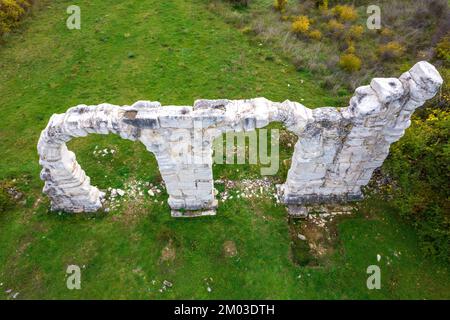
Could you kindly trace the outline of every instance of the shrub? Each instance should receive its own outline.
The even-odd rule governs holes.
[[[351,39],[360,39],[363,33],[364,29],[361,25],[355,25],[351,27],[350,26],[349,32],[348,34]]]
[[[399,42],[395,41],[388,42],[390,43],[380,45],[378,50],[379,54],[382,59],[394,59],[398,58],[402,56],[405,50],[405,49]]]
[[[300,16],[292,23],[291,28],[294,33],[302,34],[306,33],[309,29],[310,25],[310,21],[308,17],[306,16]]]
[[[437,109],[435,103],[430,103],[424,109],[416,111],[413,117],[412,124],[402,139],[392,145],[389,156],[384,165],[382,170],[394,179],[395,185],[392,203],[399,211],[401,216],[412,223],[419,235],[421,249],[429,256],[445,261],[450,262],[450,189],[448,185],[450,178],[450,145],[449,141],[450,133],[450,111]]]
[[[308,33],[308,37],[315,40],[320,40],[322,37],[322,32],[321,34],[320,30],[315,29],[317,30],[312,30]]]
[[[387,28],[382,28],[380,32],[380,35],[383,37],[391,37],[393,35],[393,31],[391,29]]]
[[[342,55],[341,56],[339,62],[340,67],[345,70],[349,72],[353,72],[361,69],[361,59],[353,53],[346,53]]]
[[[328,2],[330,1],[326,0],[322,0],[324,1],[320,1],[320,3],[318,5],[319,10],[324,11],[324,12],[328,11]]]
[[[347,44],[347,49],[344,51],[349,54],[354,54],[356,50],[355,51],[355,46],[353,42],[352,41],[348,41]]]
[[[284,11],[288,1],[286,0],[275,0],[274,3],[274,8],[279,11],[281,12]]]
[[[357,19],[358,16],[356,11],[353,6],[345,5],[337,5],[332,9],[332,13],[337,16],[340,20],[345,22],[349,21],[353,21]]]
[[[436,57],[443,60],[447,63],[450,63],[450,34],[449,34],[439,41],[436,47]]]
[[[30,2],[23,0],[0,0],[0,36],[11,31],[13,28],[17,26],[20,20],[25,13],[27,8],[30,6]]]
[[[441,93],[437,100],[437,107],[447,110],[450,110],[450,68],[441,68],[439,71],[441,75],[444,80],[443,84],[441,88]]]
[[[330,33],[336,36],[337,36],[341,35],[344,30],[345,26],[341,23],[334,19],[333,19],[328,22],[327,27]]]

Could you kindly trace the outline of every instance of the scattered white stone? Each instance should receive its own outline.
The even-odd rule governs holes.
[[[173,285],[172,283],[166,280],[163,281],[164,286],[171,288]]]

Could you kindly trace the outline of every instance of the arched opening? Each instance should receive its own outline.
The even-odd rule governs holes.
[[[67,147],[75,153],[79,164],[91,179],[91,184],[106,194],[101,207],[107,212],[115,213],[120,211],[124,215],[138,215],[153,208],[162,207],[166,209],[167,195],[165,187],[155,155],[147,150],[143,143],[139,141],[130,141],[113,134],[105,135],[91,134],[85,137],[73,139],[67,143]]]
[[[228,131],[215,139],[213,145],[213,173],[219,204],[234,199],[246,199],[252,201],[267,199],[273,203],[278,203],[276,185],[285,183],[295,146],[298,139],[297,135],[288,130],[282,122],[273,122],[265,127],[243,132]]]

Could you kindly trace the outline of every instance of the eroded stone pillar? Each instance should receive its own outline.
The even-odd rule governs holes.
[[[292,204],[328,203],[362,199],[361,187],[368,183],[375,169],[381,166],[389,152],[390,144],[398,140],[410,124],[410,118],[414,110],[436,94],[443,81],[436,69],[428,62],[419,62],[399,78],[374,78],[369,85],[357,88],[350,102],[350,106],[342,109],[322,108],[313,110],[313,120],[299,137],[286,183],[279,188],[280,196],[285,203]]]

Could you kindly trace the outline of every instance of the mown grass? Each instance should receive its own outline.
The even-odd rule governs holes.
[[[221,203],[216,216],[185,220],[171,218],[164,194],[155,202],[146,195],[135,201],[129,200],[109,214],[74,215],[48,212],[49,202],[41,193],[36,145],[40,133],[53,113],[63,112],[69,107],[80,103],[95,104],[106,102],[122,105],[143,99],[160,101],[164,104],[191,105],[196,98],[244,98],[262,96],[278,101],[291,99],[312,107],[335,104],[339,98],[327,94],[305,73],[299,73],[285,60],[263,46],[256,45],[208,11],[201,0],[183,1],[78,1],[82,11],[82,30],[70,31],[65,28],[66,8],[72,1],[47,1],[0,50],[0,109],[0,136],[2,155],[0,162],[0,180],[13,181],[24,195],[16,207],[0,214],[0,297],[4,299],[19,291],[17,298],[73,299],[116,298],[158,299],[171,298],[267,298],[284,299],[325,298],[446,298],[450,296],[447,270],[424,259],[419,253],[414,232],[395,218],[395,212],[375,201],[366,201],[355,217],[346,219],[339,224],[340,244],[331,266],[314,268],[296,266],[290,259],[290,238],[285,208],[270,200],[234,199]],[[69,147],[76,152],[79,162],[100,188],[121,187],[127,182],[136,180],[157,183],[160,179],[156,162],[142,145],[110,136],[90,136],[70,142]],[[366,287],[366,266],[377,263],[376,254],[381,254],[382,290],[369,291]],[[66,268],[70,263],[82,267],[82,290],[66,289]],[[232,258],[224,256],[223,245],[228,239],[236,244],[238,254]],[[118,150],[114,155],[94,157],[95,146]],[[232,175],[226,164],[215,167],[216,176]],[[238,179],[255,175],[253,170],[239,170]],[[174,287],[159,293],[163,280],[171,281]],[[162,259],[163,250],[170,247],[171,259]],[[401,251],[401,256],[393,257],[394,251]]]

